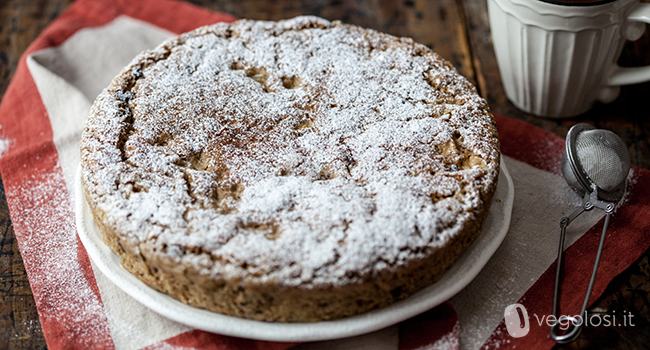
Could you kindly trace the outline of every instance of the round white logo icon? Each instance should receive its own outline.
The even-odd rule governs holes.
[[[506,307],[504,314],[504,318],[506,327],[508,332],[512,337],[517,338],[523,337],[529,333],[530,327],[529,319],[527,311],[525,307],[521,304],[513,304]]]

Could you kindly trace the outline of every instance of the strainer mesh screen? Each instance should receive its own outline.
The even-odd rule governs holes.
[[[584,131],[578,134],[576,140],[576,154],[580,164],[591,181],[600,188],[606,191],[614,191],[625,179],[628,173],[630,166],[630,157],[626,146],[617,135],[607,130],[597,129],[593,130]]]

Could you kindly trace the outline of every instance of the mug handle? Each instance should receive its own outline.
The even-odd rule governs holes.
[[[650,66],[638,67],[621,67],[615,64],[612,69],[605,85],[611,87],[640,83],[650,81]],[[632,10],[628,16],[628,20],[634,23],[629,24],[624,34],[628,40],[638,40],[645,31],[645,23],[650,24],[650,3],[640,3]]]

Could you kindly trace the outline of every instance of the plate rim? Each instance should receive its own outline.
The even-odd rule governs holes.
[[[355,336],[383,329],[415,316],[445,302],[466,287],[480,272],[502,243],[509,229],[514,199],[514,184],[502,155],[501,159],[499,179],[489,212],[480,234],[452,267],[446,271],[439,281],[417,292],[405,299],[394,303],[384,308],[337,320],[308,323],[287,323],[258,321],[220,314],[187,305],[148,286],[121,266],[118,256],[105,245],[99,232],[89,232],[97,230],[89,210],[81,183],[81,164],[78,168],[75,178],[75,213],[78,235],[87,253],[100,272],[121,290],[141,304],[161,316],[197,329],[224,335],[267,341],[285,341],[294,342],[330,340]],[[489,243],[479,250],[476,243]]]

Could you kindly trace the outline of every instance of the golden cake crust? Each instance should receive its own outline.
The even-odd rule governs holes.
[[[388,305],[436,281],[479,234],[496,187],[500,158],[498,138],[487,104],[461,75],[430,49],[411,40],[315,17],[301,17],[279,22],[243,20],[204,27],[172,39],[136,57],[97,98],[83,132],[81,146],[82,181],[89,206],[106,243],[121,257],[123,266],[153,288],[191,305],[230,315],[266,321],[305,322],[341,318]]]

